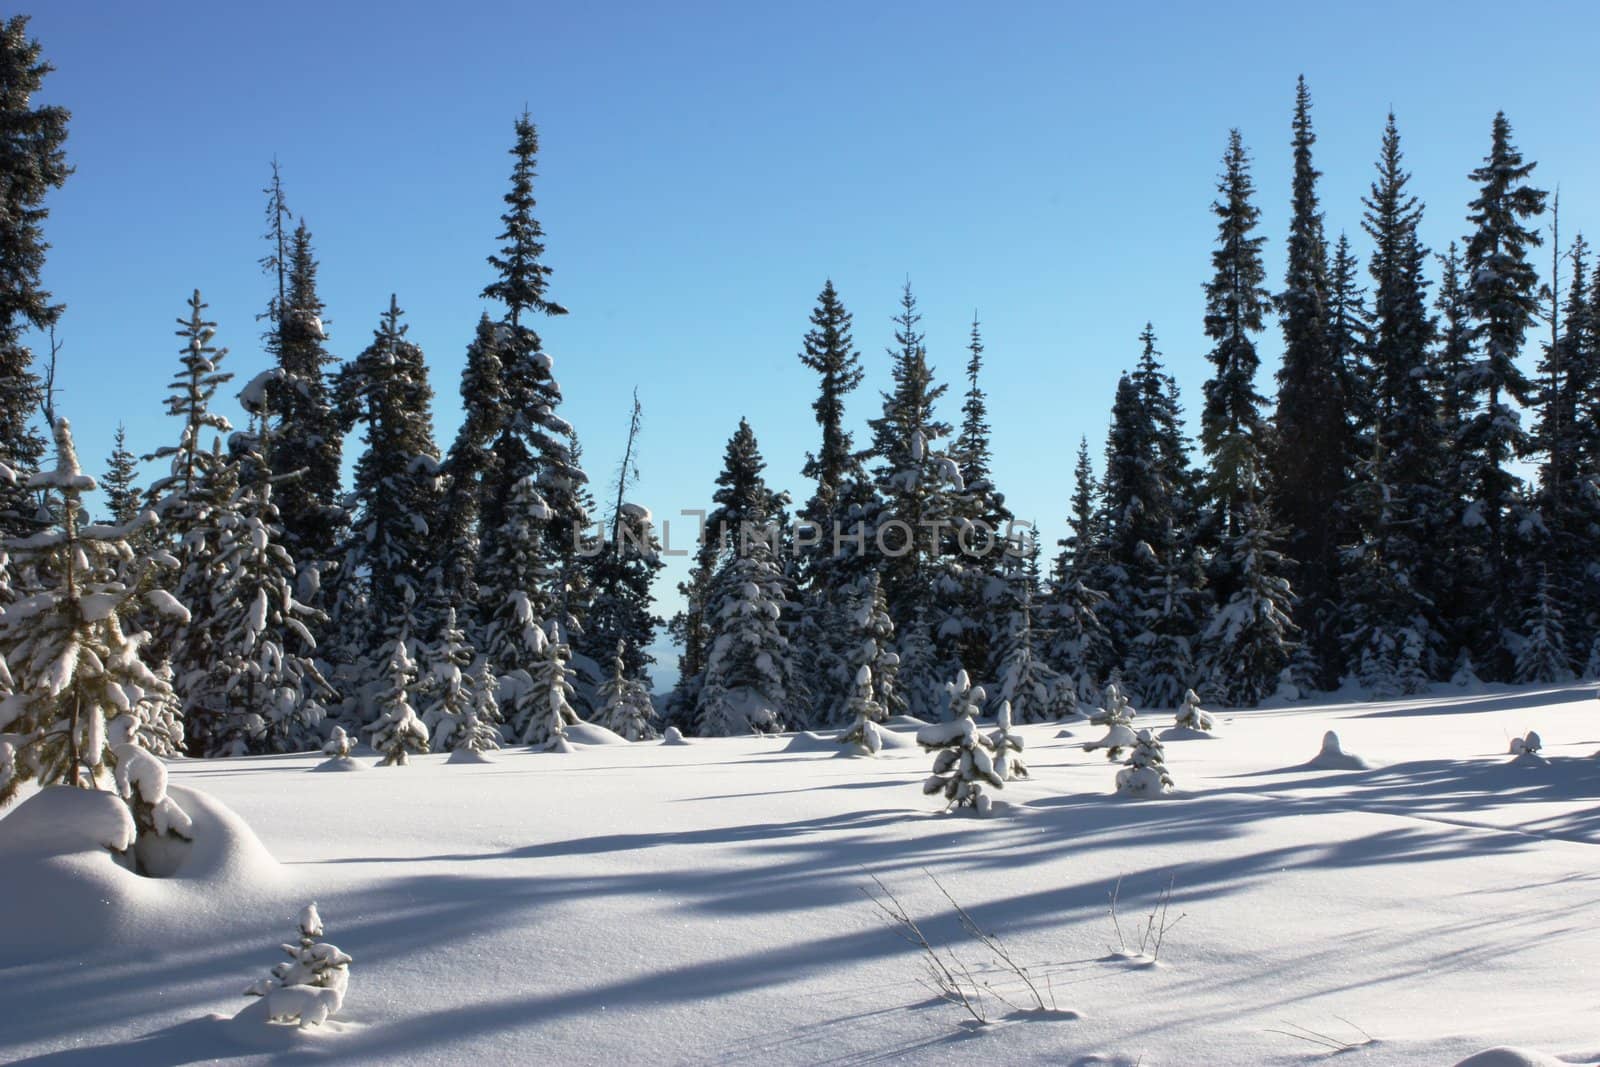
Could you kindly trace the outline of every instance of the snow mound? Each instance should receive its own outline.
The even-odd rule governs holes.
[[[590,722],[578,722],[566,726],[565,733],[570,742],[586,745],[624,745],[631,744],[625,738],[605,727]]]
[[[127,807],[114,793],[57,786],[39,791],[0,820],[0,914],[28,917],[8,927],[5,946],[8,962],[88,948],[133,947],[182,941],[198,930],[214,931],[269,903],[285,883],[280,867],[236,813],[206,793],[171,785],[167,793],[191,818],[193,843],[173,848],[170,878],[144,878],[121,864],[111,850],[131,843],[135,828]]]
[[[1500,1046],[1481,1051],[1460,1061],[1455,1067],[1568,1067],[1567,1062],[1542,1052],[1506,1046]]]
[[[1054,736],[1057,738],[1071,738],[1075,736],[1073,731],[1069,729],[1060,729]]]
[[[452,750],[446,761],[447,764],[462,765],[462,764],[475,765],[490,764],[497,762],[484,752],[463,746]]]
[[[1214,740],[1218,739],[1216,734],[1210,731],[1176,725],[1161,732],[1157,737],[1162,741],[1195,740]]]
[[[1319,753],[1304,766],[1317,769],[1356,770],[1370,769],[1369,763],[1360,756],[1343,750],[1341,742],[1336,732],[1330,730],[1325,733]]]
[[[802,731],[793,735],[781,751],[794,753],[817,752],[835,753],[841,747],[837,737],[829,737],[815,731]]]
[[[365,770],[368,765],[347,756],[336,756],[316,764],[310,770],[314,772],[345,772]]]
[[[689,744],[678,727],[670,726],[664,732],[662,739],[662,744],[667,745],[684,745]]]

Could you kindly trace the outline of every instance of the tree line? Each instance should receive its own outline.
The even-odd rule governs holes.
[[[1050,556],[1029,538],[997,539],[1014,518],[993,478],[981,323],[971,324],[958,426],[949,424],[909,282],[894,320],[890,387],[859,446],[847,425],[846,402],[864,379],[849,312],[830,280],[820,293],[798,358],[817,375],[818,444],[800,472],[815,488],[802,505],[768,484],[755,431],[742,419],[730,442],[671,634],[681,647],[678,681],[658,712],[649,697],[661,552],[649,511],[628,500],[637,472],[638,400],[617,481],[599,501],[537,325],[568,310],[554,299],[534,190],[540,141],[527,113],[516,119],[501,232],[459,389],[464,418],[448,449],[434,439],[428,366],[392,297],[362,351],[342,363],[330,352],[313,238],[275,164],[267,192],[263,373],[236,381],[198,290],[178,320],[178,359],[166,403],[174,438],[143,456],[161,471],[148,486],[120,431],[102,480],[106,514],[92,523],[82,500],[91,487],[26,337],[53,328],[64,311],[43,288],[45,195],[68,180],[65,110],[31,103],[50,69],[21,17],[4,23],[0,307],[0,658],[0,782],[102,774],[108,723],[153,752],[222,755],[321,748],[335,729],[361,731],[398,763],[407,750],[480,749],[505,741],[557,748],[580,715],[640,740],[666,725],[708,735],[851,723],[861,706],[934,718],[961,670],[1023,723],[1067,715],[1114,683],[1146,705],[1175,706],[1189,689],[1234,706],[1357,680],[1375,695],[1414,692],[1435,679],[1556,680],[1600,667],[1591,544],[1597,505],[1597,282],[1579,238],[1542,286],[1531,259],[1546,201],[1498,115],[1463,243],[1438,256],[1422,246],[1395,119],[1389,118],[1362,226],[1373,242],[1365,286],[1349,240],[1328,241],[1317,193],[1309,94],[1302,79],[1294,106],[1292,216],[1283,289],[1268,288],[1248,153],[1235,130],[1224,153],[1204,332],[1213,342],[1196,443],[1151,327],[1117,388],[1101,471],[1080,443],[1067,537]],[[1286,338],[1275,408],[1257,390],[1257,340],[1275,315]],[[1542,317],[1552,329],[1533,374],[1520,370],[1528,330]],[[247,424],[236,428],[211,405],[220,389],[236,389]],[[1539,478],[1524,485],[1513,462],[1539,458]],[[352,483],[342,484],[346,448],[356,451]]]

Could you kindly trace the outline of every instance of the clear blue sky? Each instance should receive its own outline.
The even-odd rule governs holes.
[[[269,294],[257,262],[269,160],[281,160],[290,205],[315,232],[333,352],[347,359],[363,348],[394,290],[433,369],[439,442],[447,447],[460,418],[457,385],[499,226],[514,118],[526,104],[541,131],[539,202],[556,298],[573,313],[541,327],[597,483],[612,476],[635,384],[647,411],[639,499],[660,515],[705,505],[726,439],[744,414],[759,434],[773,483],[808,496],[798,471],[814,442],[813,377],[795,359],[808,314],[829,275],[851,311],[869,377],[848,412],[859,436],[878,407],[898,290],[909,275],[921,304],[932,362],[953,385],[944,416],[956,420],[966,335],[975,308],[983,321],[999,483],[1019,513],[1060,537],[1076,440],[1086,433],[1098,457],[1116,376],[1138,356],[1137,333],[1151,319],[1192,414],[1208,369],[1200,318],[1214,229],[1208,209],[1228,128],[1240,126],[1254,156],[1273,284],[1281,278],[1294,77],[1310,79],[1329,234],[1348,230],[1365,256],[1358,220],[1387,109],[1397,111],[1431,246],[1464,234],[1469,171],[1486,151],[1492,114],[1503,107],[1540,183],[1563,188],[1563,239],[1581,228],[1600,238],[1600,146],[1594,125],[1600,16],[1593,4],[1075,5],[677,3],[644,5],[496,3],[139,4],[52,0],[35,6],[31,28],[56,68],[43,97],[73,110],[68,152],[78,171],[50,202],[48,284],[66,304],[60,407],[74,419],[84,460],[98,471],[118,418],[141,453],[175,437],[160,404],[177,355],[173,321],[197,285],[209,302],[238,385],[264,367],[255,318]],[[1264,341],[1270,374],[1279,344],[1275,328]]]

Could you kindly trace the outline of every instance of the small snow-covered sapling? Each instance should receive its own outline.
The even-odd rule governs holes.
[[[271,1023],[294,1023],[301,1027],[320,1025],[340,1009],[348,987],[348,969],[353,959],[336,946],[321,941],[325,929],[314,901],[302,910],[299,920],[299,944],[280,946],[290,960],[274,965],[269,976],[252,983],[243,995],[264,997],[262,1009],[248,1008],[241,1015],[254,1011]]]
[[[1002,701],[997,712],[997,728],[989,737],[996,754],[994,762],[996,773],[1005,780],[1024,779],[1029,778],[1029,771],[1021,755],[1024,744],[1022,738],[1012,732],[1012,704],[1008,701]]]
[[[924,795],[942,794],[947,801],[946,808],[972,807],[979,815],[989,814],[992,799],[982,790],[985,783],[1003,789],[1005,779],[996,770],[993,757],[993,742],[976,728],[975,717],[985,694],[983,688],[972,686],[964,669],[947,688],[950,694],[951,721],[928,725],[918,731],[916,740],[925,750],[937,752],[931,775],[923,782]]]
[[[1538,756],[1542,746],[1542,739],[1538,733],[1530,730],[1524,737],[1514,738],[1510,741],[1509,750],[1510,754],[1517,755]]]
[[[396,640],[387,666],[391,681],[389,687],[378,699],[380,714],[376,721],[364,729],[372,733],[371,746],[384,756],[379,766],[406,765],[409,753],[424,753],[428,751],[429,731],[413,709],[410,695],[416,676],[415,667],[406,647],[403,631],[401,638]]]
[[[839,738],[841,744],[853,745],[856,754],[873,756],[882,749],[882,734],[877,724],[885,718],[884,710],[873,698],[873,674],[870,666],[863,664],[858,669],[852,693],[846,705],[846,713],[854,717],[852,727]]]
[[[335,759],[350,759],[353,743],[343,727],[335,725],[329,738],[322,747],[323,754]]]
[[[1193,689],[1188,689],[1185,693],[1182,706],[1175,720],[1175,726],[1201,732],[1211,732],[1215,726],[1214,717],[1200,706],[1200,699]]]
[[[1136,743],[1136,736],[1131,725],[1137,713],[1115,682],[1106,685],[1103,696],[1103,707],[1090,721],[1107,726],[1107,734],[1098,741],[1084,745],[1084,751],[1105,749],[1108,760],[1115,761],[1121,758],[1122,752]]]
[[[1173,781],[1168,772],[1164,760],[1164,745],[1147,728],[1138,732],[1133,749],[1122,770],[1117,771],[1116,788],[1119,793],[1137,796],[1160,795],[1173,787]]]

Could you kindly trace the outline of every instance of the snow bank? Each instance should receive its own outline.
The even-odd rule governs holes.
[[[1541,1052],[1506,1046],[1485,1049],[1461,1061],[1455,1067],[1569,1067],[1566,1061]]]
[[[173,853],[171,878],[145,878],[122,866],[111,850],[126,847],[134,838],[134,825],[126,804],[113,793],[58,786],[41,790],[0,819],[0,914],[27,919],[10,925],[0,946],[0,965],[92,947],[145,946],[182,938],[230,921],[272,898],[283,886],[282,871],[246,824],[232,811],[206,793],[171,785],[167,792],[192,820],[193,843]]]

